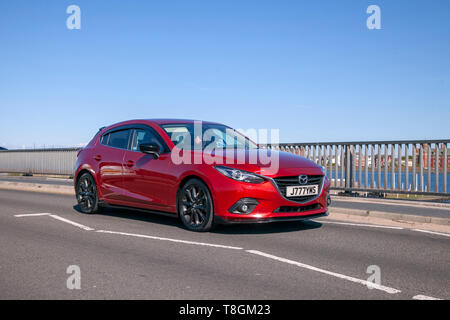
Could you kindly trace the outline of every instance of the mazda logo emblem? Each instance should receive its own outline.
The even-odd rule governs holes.
[[[299,179],[299,183],[302,184],[306,184],[308,181],[308,176],[306,175],[300,175],[298,179]]]

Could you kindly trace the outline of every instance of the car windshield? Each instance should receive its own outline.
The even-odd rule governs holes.
[[[202,150],[206,148],[211,149],[255,149],[259,146],[246,137],[230,127],[218,124],[200,124],[182,123],[180,124],[167,124],[161,125],[172,141],[178,148],[192,150],[201,148]]]

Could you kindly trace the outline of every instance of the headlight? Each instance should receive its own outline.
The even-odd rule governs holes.
[[[249,183],[253,183],[255,184],[264,182],[264,179],[254,174],[241,170],[227,167],[223,166],[215,166],[215,169],[225,176],[235,180],[238,181]]]

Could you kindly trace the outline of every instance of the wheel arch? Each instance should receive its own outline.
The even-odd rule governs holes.
[[[74,178],[75,180],[75,185],[77,184],[80,177],[85,173],[89,173],[94,179],[97,185],[97,182],[95,178],[95,175],[93,171],[88,169],[89,168],[84,168],[80,170]]]
[[[185,184],[191,179],[195,179],[199,180],[205,184],[209,191],[212,199],[213,205],[213,211],[216,206],[214,194],[209,182],[201,176],[196,174],[190,173],[183,177],[178,185],[176,195],[176,209],[177,216],[179,216],[178,207],[178,199],[180,191]]]
[[[76,174],[74,177],[74,184],[76,188],[79,179],[84,173],[88,173],[92,176],[97,187],[97,191],[99,199],[99,200],[102,199],[102,194],[99,185],[97,177],[94,170],[91,168],[87,166],[81,168],[80,169]]]

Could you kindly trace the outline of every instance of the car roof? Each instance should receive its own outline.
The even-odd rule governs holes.
[[[188,124],[193,123],[197,121],[201,121],[202,123],[209,124],[220,124],[216,122],[214,122],[201,120],[185,119],[176,119],[166,118],[162,118],[160,119],[145,119],[159,125],[167,124],[171,124],[190,123]]]
[[[152,123],[157,126],[167,124],[191,124],[195,122],[196,121],[200,121],[204,124],[219,124],[221,123],[206,121],[199,120],[183,119],[135,119],[133,120],[128,120],[112,124],[108,126],[102,127],[99,129],[98,133],[106,131],[121,126],[135,124],[142,124],[147,122]]]

